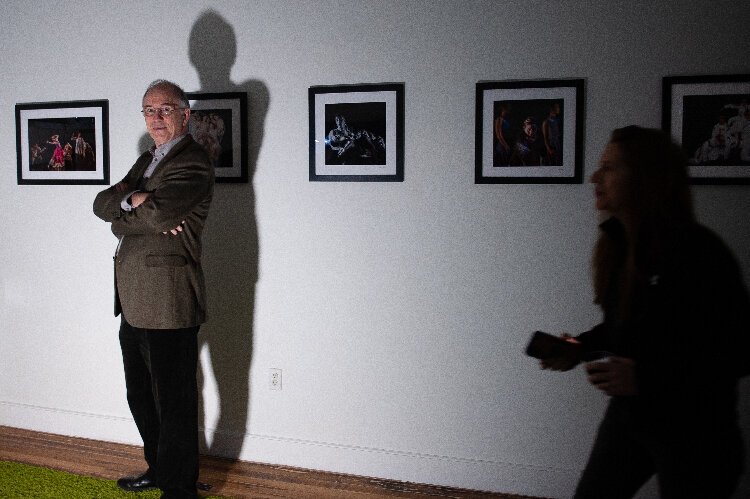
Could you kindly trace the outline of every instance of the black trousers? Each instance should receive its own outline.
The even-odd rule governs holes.
[[[197,498],[196,484],[198,477],[198,399],[196,375],[198,358],[197,337],[199,326],[182,329],[144,329],[133,327],[122,318],[119,336],[122,351],[128,403],[144,444],[144,456],[149,468],[147,472],[167,497]]]
[[[574,499],[631,499],[650,477],[656,475],[661,499],[726,499],[730,497],[738,484],[743,466],[743,453],[741,435],[736,424],[717,425],[697,424],[683,426],[679,420],[674,422],[675,431],[670,431],[671,435],[648,435],[633,423],[631,414],[611,402],[600,426],[587,466],[580,479]]]

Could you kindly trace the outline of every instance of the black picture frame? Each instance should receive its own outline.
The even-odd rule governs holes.
[[[348,182],[403,182],[404,175],[404,83],[379,83],[348,85],[314,86],[309,88],[309,181]]]
[[[19,103],[15,105],[17,168],[17,181],[19,185],[49,185],[53,184],[74,185],[109,185],[109,109],[107,100],[69,101]]]
[[[248,183],[248,144],[247,115],[247,94],[242,92],[207,93],[203,92],[188,92],[187,96],[191,107],[191,117],[188,127],[193,138],[206,149],[214,165],[217,183]]]
[[[750,74],[734,74],[730,75],[711,75],[667,76],[662,78],[662,127],[683,149],[689,160],[688,172],[690,184],[750,184]]]
[[[574,184],[582,182],[582,170],[584,119],[584,79],[551,79],[546,80],[496,81],[480,81],[476,85],[475,144],[475,184],[486,184],[530,183],[535,184]],[[543,130],[548,130],[549,148],[547,147]]]

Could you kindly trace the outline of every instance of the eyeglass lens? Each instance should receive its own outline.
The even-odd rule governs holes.
[[[158,113],[163,116],[169,116],[178,109],[176,106],[166,105],[167,106],[155,107],[147,107],[143,108],[142,112],[145,116],[149,117],[153,117]]]

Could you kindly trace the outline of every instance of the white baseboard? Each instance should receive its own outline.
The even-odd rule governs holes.
[[[136,427],[132,419],[123,417],[51,408],[19,403],[0,401],[0,424],[7,426],[49,433],[127,444],[141,445],[141,440]]]
[[[578,470],[556,469],[515,463],[424,454],[297,439],[269,435],[220,433],[207,428],[206,440],[212,444],[209,450],[211,454],[222,456],[232,455],[241,460],[402,481],[551,498],[571,496],[578,476]],[[57,409],[0,401],[0,425],[111,442],[139,445],[141,440],[131,418]],[[238,442],[242,442],[240,449],[233,448]]]

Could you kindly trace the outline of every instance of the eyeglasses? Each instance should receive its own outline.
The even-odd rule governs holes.
[[[187,109],[176,105],[165,105],[160,107],[154,107],[150,106],[144,107],[141,111],[145,117],[154,117],[158,112],[162,117],[167,117],[176,111]]]

